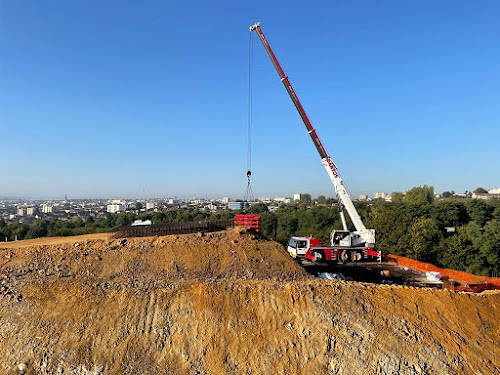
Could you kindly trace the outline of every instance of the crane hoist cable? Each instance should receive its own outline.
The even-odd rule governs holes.
[[[253,44],[252,37],[253,33],[250,30],[249,37],[249,45],[248,80],[248,107],[247,130],[247,170],[246,174],[247,178],[247,186],[244,197],[244,202],[253,201],[254,199],[251,184],[251,175],[252,149],[251,145],[252,127],[253,118],[252,114],[253,100],[252,95],[253,87]]]

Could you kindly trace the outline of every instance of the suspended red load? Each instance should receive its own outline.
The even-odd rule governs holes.
[[[241,226],[246,227],[255,231],[255,232],[259,232],[260,230],[260,223],[261,215],[245,214],[240,214],[235,216],[234,220],[235,226]]]

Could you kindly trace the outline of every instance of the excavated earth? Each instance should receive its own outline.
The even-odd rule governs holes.
[[[279,244],[257,238],[239,229],[204,235],[185,235],[147,238],[107,239],[93,236],[42,241],[34,244],[0,249],[0,374],[409,374],[500,374],[500,293],[486,292],[477,295],[435,290],[315,279],[293,261]]]

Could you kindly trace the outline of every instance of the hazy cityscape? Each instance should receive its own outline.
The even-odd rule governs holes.
[[[251,205],[258,203],[266,204],[270,213],[283,205],[295,203],[304,203],[308,205],[325,205],[334,203],[335,199],[323,196],[313,197],[307,193],[297,193],[290,197],[261,197],[249,202],[244,202],[240,199],[232,199],[228,196],[217,199],[199,198],[194,197],[190,199],[169,198],[147,199],[71,199],[66,196],[60,200],[1,199],[0,200],[0,217],[4,223],[9,224],[15,221],[22,222],[32,222],[37,219],[50,219],[66,221],[78,217],[83,219],[91,217],[98,218],[108,214],[114,214],[122,212],[140,214],[150,211],[156,212],[160,211],[182,209],[194,209],[204,212],[212,213],[225,210],[239,210]],[[436,199],[452,197],[459,199],[469,198],[488,199],[494,197],[500,197],[500,187],[487,190],[480,188],[472,192],[467,191],[458,193],[453,191],[434,195]],[[384,192],[376,192],[372,195],[362,194],[354,201],[370,201],[376,199],[381,199],[388,202],[392,202],[392,195]]]

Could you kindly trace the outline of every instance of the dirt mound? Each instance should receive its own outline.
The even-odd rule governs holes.
[[[491,293],[475,295],[425,289],[312,279],[289,257],[280,245],[255,238],[249,234],[231,231],[204,236],[188,235],[153,238],[88,241],[0,251],[0,374],[308,374],[499,374],[500,294]]]
[[[100,278],[115,280],[121,279],[145,281],[168,279],[259,279],[292,280],[307,278],[307,273],[289,257],[285,250],[279,244],[261,239],[241,229],[236,228],[228,231],[205,234],[179,235],[135,238],[86,240],[84,236],[79,236],[72,242],[69,237],[64,243],[28,247],[24,246],[16,249],[0,249],[0,265],[5,273],[40,279],[46,276],[52,276],[93,279]]]

